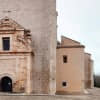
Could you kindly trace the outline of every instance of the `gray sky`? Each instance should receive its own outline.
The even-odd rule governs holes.
[[[94,61],[94,71],[96,74],[100,74],[100,64],[99,66],[100,60],[100,0],[57,0],[57,4],[58,18],[58,39],[60,39],[60,36],[63,35],[71,38],[75,40],[79,41],[86,46],[86,47],[85,51],[90,53],[92,54],[92,58]]]

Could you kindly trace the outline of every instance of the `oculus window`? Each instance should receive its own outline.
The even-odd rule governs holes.
[[[2,43],[3,46],[3,50],[10,50],[10,37],[3,37],[2,40],[3,45]]]

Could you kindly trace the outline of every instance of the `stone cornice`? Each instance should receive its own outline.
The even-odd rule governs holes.
[[[29,54],[30,53],[34,55],[34,52],[30,51],[32,52],[11,52],[8,51],[4,52],[0,52],[0,54]]]
[[[57,46],[57,49],[64,48],[85,48],[85,46],[83,45],[74,45],[72,46]]]

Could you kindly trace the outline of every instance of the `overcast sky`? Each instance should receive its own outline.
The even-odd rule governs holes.
[[[94,71],[96,74],[100,74],[100,0],[57,0],[57,4],[58,18],[58,39],[60,39],[60,36],[63,35],[69,37],[73,39],[82,42],[80,43],[86,46],[86,47],[85,51],[90,53],[92,54],[92,58],[94,61]]]

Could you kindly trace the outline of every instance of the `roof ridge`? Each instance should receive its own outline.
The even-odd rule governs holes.
[[[61,38],[62,40],[62,36],[63,37],[72,41],[77,43],[81,44],[81,43],[77,41],[67,37],[62,35]]]

